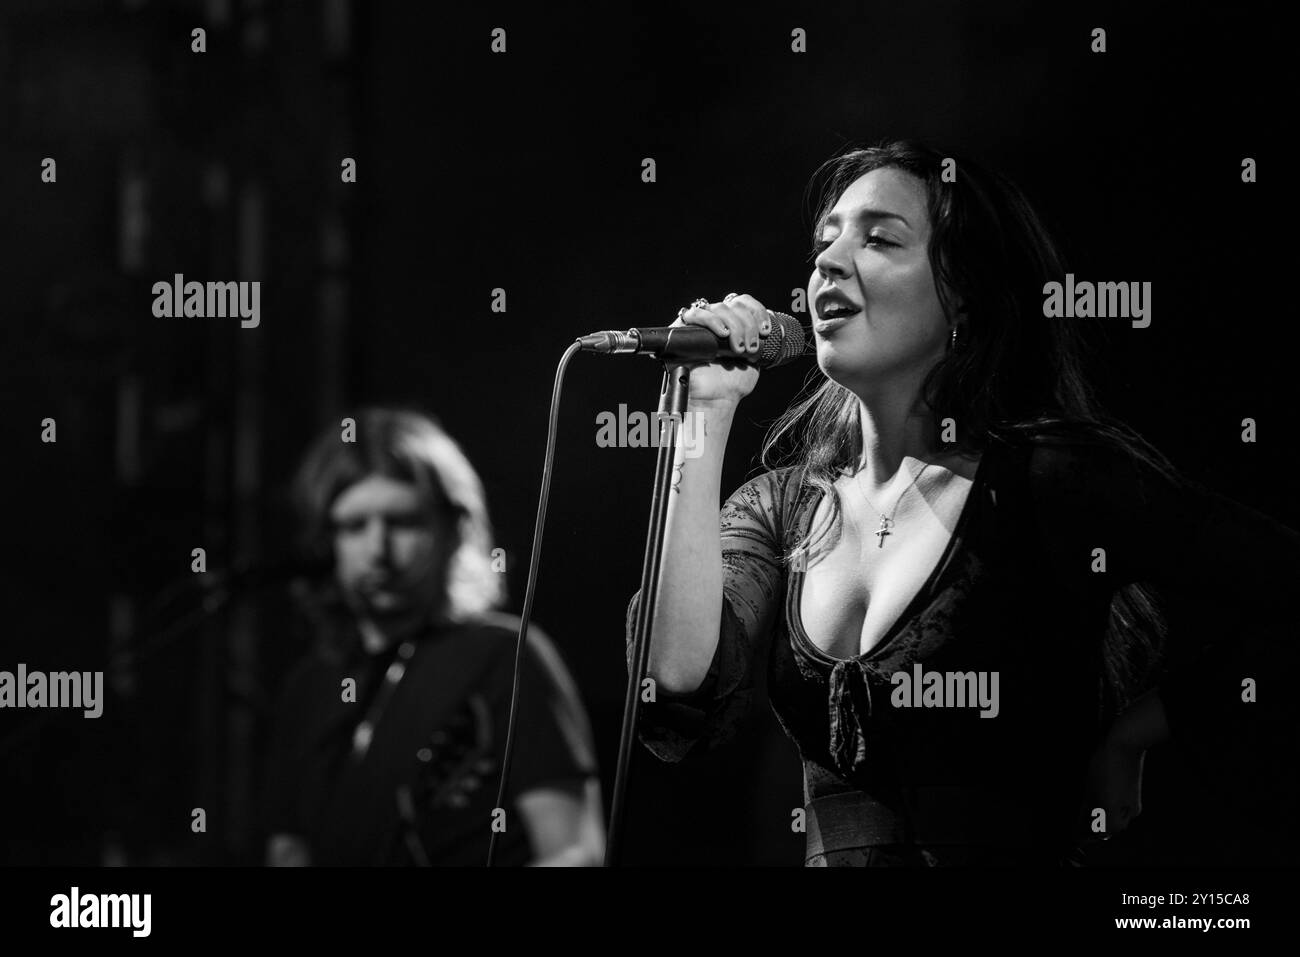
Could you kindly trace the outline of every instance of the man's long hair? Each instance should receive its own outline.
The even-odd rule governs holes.
[[[950,293],[965,306],[966,321],[958,343],[930,371],[921,386],[921,398],[933,415],[933,443],[947,453],[970,455],[991,446],[1047,433],[1064,434],[1118,448],[1178,486],[1186,481],[1173,464],[1137,433],[1102,410],[1082,373],[1085,348],[1079,324],[1043,318],[1043,284],[1064,279],[1067,269],[1060,251],[1022,191],[1012,181],[964,156],[903,140],[847,151],[823,163],[809,181],[810,194],[821,180],[821,199],[813,225],[813,244],[820,239],[818,227],[847,187],[871,169],[894,168],[914,175],[925,187],[931,232],[928,254],[940,303],[950,323],[956,318]],[[772,424],[764,443],[761,462],[769,469],[791,464],[803,470],[804,481],[822,490],[832,507],[830,523],[794,545],[789,555],[807,551],[838,528],[839,505],[831,485],[842,472],[856,470],[864,447],[856,394],[818,372],[792,406]],[[1113,596],[1104,647],[1098,718],[1104,723],[1150,686],[1162,654],[1167,627],[1154,590],[1142,582],[1119,588]],[[948,417],[958,424],[956,441],[945,443],[941,424]],[[946,160],[956,161],[956,178],[950,182],[943,177]]]
[[[333,530],[329,512],[334,502],[346,489],[374,474],[410,483],[434,506],[448,509],[454,516],[454,541],[438,545],[449,549],[444,589],[432,613],[437,621],[456,622],[480,618],[505,601],[504,576],[492,568],[492,529],[482,482],[459,446],[432,417],[407,409],[369,407],[356,412],[354,441],[344,441],[343,429],[335,426],[322,434],[308,451],[293,483],[293,498],[301,523],[300,549],[309,560],[327,560],[333,556]],[[312,597],[314,606],[337,621],[345,609],[333,581]],[[326,651],[341,651],[332,645],[340,640],[336,633],[326,640]]]

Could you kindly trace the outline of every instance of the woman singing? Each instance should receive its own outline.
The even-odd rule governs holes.
[[[1300,580],[1300,535],[1182,476],[1136,433],[1100,412],[1081,375],[1076,321],[1044,317],[1044,283],[1063,280],[1066,266],[1017,186],[958,157],[955,182],[943,181],[942,154],[908,141],[847,153],[828,162],[807,290],[821,380],[774,425],[764,447],[765,472],[733,492],[717,518],[724,452],[738,404],[757,384],[754,365],[714,364],[692,368],[688,409],[703,422],[703,454],[684,459],[671,503],[649,664],[657,699],[644,707],[641,739],[669,762],[728,739],[753,698],[754,663],[766,650],[772,708],[803,757],[809,866],[1055,865],[1077,861],[1079,844],[1116,834],[1140,813],[1143,754],[1168,739],[1211,727],[1262,727],[1284,693],[1269,678],[1294,671],[1293,642],[1244,621],[1239,633],[1215,636],[1175,634],[1166,625],[1169,594],[1192,589],[1268,614],[1268,598]],[[768,310],[751,295],[728,294],[719,301],[698,300],[677,317],[754,351],[769,329]],[[780,468],[773,450],[789,445]]]

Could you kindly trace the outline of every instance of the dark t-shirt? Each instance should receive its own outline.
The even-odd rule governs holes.
[[[279,699],[267,764],[264,824],[266,834],[288,834],[307,839],[313,865],[484,865],[492,832],[509,709],[518,618],[492,614],[485,620],[434,629],[411,643],[408,658],[398,644],[375,656],[356,648],[349,660],[336,663],[314,653],[292,670]],[[530,629],[524,659],[504,830],[498,836],[495,863],[503,866],[525,864],[533,855],[515,803],[518,796],[538,788],[561,789],[581,798],[586,780],[595,774],[589,726],[572,681],[549,640],[535,626]],[[355,680],[355,694],[345,694],[346,679]]]
[[[878,850],[896,844],[926,851],[921,862],[1057,863],[1082,834],[1087,764],[1107,720],[1099,696],[1103,643],[1115,590],[1137,583],[1155,586],[1166,601],[1197,593],[1232,604],[1240,630],[1227,634],[1189,623],[1170,637],[1159,685],[1173,736],[1193,738],[1225,726],[1247,737],[1294,719],[1294,702],[1281,686],[1296,665],[1295,643],[1275,630],[1300,574],[1300,534],[1196,484],[1176,485],[1112,447],[1058,436],[1043,437],[986,451],[948,546],[918,594],[879,644],[863,655],[840,660],[817,649],[803,629],[799,612],[804,572],[785,558],[810,523],[822,494],[791,468],[764,473],[736,491],[721,510],[724,587],[718,648],[704,684],[690,695],[661,694],[644,709],[640,738],[661,759],[678,760],[694,748],[714,747],[732,737],[754,698],[753,664],[768,645],[768,692],[775,715],[801,752],[809,809],[825,811],[820,832],[809,822],[809,863],[895,864],[911,857]],[[916,675],[998,675],[998,712],[987,719],[974,707],[897,707],[894,674]],[[1255,705],[1241,701],[1246,677],[1272,690]],[[629,637],[639,596],[634,596],[628,615]]]

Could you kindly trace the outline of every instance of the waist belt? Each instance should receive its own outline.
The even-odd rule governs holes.
[[[901,799],[887,804],[861,791],[849,791],[816,798],[807,804],[807,857],[857,848],[890,845],[1031,846],[1044,838],[1028,814],[1008,797],[980,789],[956,786],[934,786],[905,789]]]

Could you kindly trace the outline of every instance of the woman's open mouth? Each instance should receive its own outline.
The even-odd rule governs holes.
[[[814,320],[813,325],[815,332],[820,335],[825,335],[843,326],[862,311],[856,307],[836,305],[825,310]]]

